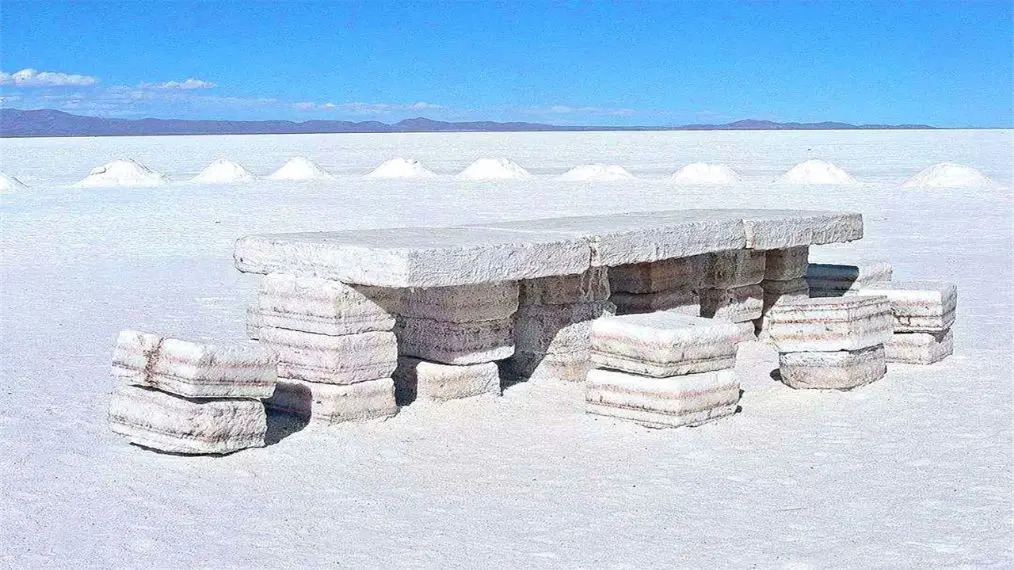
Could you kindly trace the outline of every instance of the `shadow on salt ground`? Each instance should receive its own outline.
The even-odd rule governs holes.
[[[310,423],[308,419],[296,415],[283,412],[273,411],[268,411],[267,416],[267,429],[265,437],[265,443],[267,447],[278,443],[287,437],[305,428]]]

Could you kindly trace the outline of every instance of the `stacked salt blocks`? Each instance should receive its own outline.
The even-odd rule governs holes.
[[[610,268],[608,276],[611,295],[609,299],[616,307],[616,313],[620,315],[648,313],[658,311],[673,311],[690,316],[699,316],[701,309],[701,301],[698,293],[708,257],[707,254],[689,257],[668,259],[652,262],[621,265]]]
[[[515,353],[505,364],[505,375],[517,379],[531,379],[550,378],[571,381],[584,381],[590,366],[590,335],[592,322],[601,315],[616,312],[609,299],[611,290],[606,267],[594,267],[582,274],[521,280],[519,294],[519,307],[515,317]]]
[[[890,304],[884,296],[845,296],[814,298],[776,306],[768,315],[768,332],[779,353],[779,368],[782,382],[796,389],[809,388],[847,390],[876,381],[885,376],[887,363],[884,344],[890,340],[894,324]]]
[[[224,454],[250,447],[264,447],[267,422],[263,399],[271,397],[276,387],[276,367],[274,359],[260,347],[215,346],[162,337],[158,335],[128,330],[119,334],[112,361],[112,376],[126,384],[117,387],[112,395],[108,416],[112,431],[127,437],[132,443],[161,451],[185,454]]]
[[[767,314],[777,306],[809,298],[810,292],[806,277],[808,265],[809,248],[805,246],[765,251],[765,265],[763,279],[760,283],[763,300],[761,313],[755,321],[755,330],[759,340],[769,340],[767,329]]]
[[[588,372],[586,387],[586,412],[629,420],[650,427],[694,426],[735,413],[740,395],[740,385],[733,369],[740,335],[736,326],[731,323],[667,312],[603,317],[593,322],[591,334],[591,357],[594,368]]]
[[[755,321],[762,316],[764,297],[764,291],[761,284],[765,278],[766,256],[765,252],[745,249],[721,252],[703,256],[702,274],[699,292],[701,309],[700,316],[734,323],[739,331],[743,340],[754,339]]]
[[[831,297],[855,294],[866,285],[873,282],[886,282],[891,281],[893,274],[893,269],[890,263],[883,261],[872,261],[855,265],[817,264],[812,263],[807,265],[805,277],[809,290],[809,297]]]
[[[399,301],[396,289],[352,286],[326,279],[275,273],[263,277],[256,307],[248,310],[248,330],[276,357],[278,364],[278,384],[274,395],[265,402],[268,408],[298,415],[316,423],[328,424],[390,417],[397,413],[392,375],[397,365],[398,353],[394,312]]]
[[[456,399],[484,395],[500,395],[500,385],[498,361],[511,357],[515,353],[513,319],[518,307],[519,286],[516,281],[471,285],[402,289],[396,329],[400,359],[395,376],[399,401]]]
[[[919,364],[931,364],[942,360],[953,353],[953,339],[951,328],[955,320],[957,300],[957,290],[954,284],[939,282],[888,282],[884,283],[867,283],[857,294],[861,296],[886,296],[890,303],[894,321],[893,335],[885,345],[888,362]]]

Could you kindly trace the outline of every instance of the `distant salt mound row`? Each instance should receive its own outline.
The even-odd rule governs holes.
[[[594,164],[588,164],[575,167],[560,176],[560,180],[571,181],[608,182],[634,179],[634,176],[621,166],[616,165]]]
[[[212,163],[199,174],[191,180],[191,182],[203,184],[232,184],[250,182],[254,180],[254,176],[242,166],[226,159],[218,159]]]
[[[526,179],[531,177],[530,173],[522,167],[509,159],[502,158],[498,159],[483,158],[475,161],[468,167],[458,174],[458,178],[470,180],[485,180]]]
[[[26,188],[28,187],[15,177],[9,175],[3,172],[0,172],[0,192],[5,192],[14,191]]]
[[[974,168],[959,164],[945,162],[937,164],[925,169],[907,181],[903,186],[913,188],[945,187],[962,188],[991,186],[995,183],[988,177]]]
[[[369,178],[388,179],[431,177],[436,176],[435,173],[427,169],[417,160],[398,157],[384,162],[374,170],[365,176]]]
[[[849,185],[858,183],[857,181],[846,172],[832,163],[816,159],[811,159],[797,165],[783,175],[780,180],[782,183],[799,184]]]
[[[335,177],[329,173],[316,163],[304,157],[294,157],[266,178],[273,180],[297,181],[320,180],[329,180]]]
[[[145,166],[131,159],[117,160],[93,169],[87,177],[76,183],[74,187],[136,187],[140,186],[147,187],[163,185],[169,181],[164,174],[153,171]]]
[[[738,183],[740,179],[739,175],[731,168],[723,164],[693,163],[687,165],[682,168],[671,177],[672,182],[683,184],[731,184]]]

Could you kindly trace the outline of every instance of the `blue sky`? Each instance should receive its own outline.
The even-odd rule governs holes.
[[[828,2],[618,2],[614,3],[480,2],[75,2],[3,0],[0,12],[0,95],[6,108],[48,108],[113,117],[396,120],[417,115],[449,120],[524,120],[565,124],[662,125],[758,118],[786,121],[836,120],[857,123],[923,123],[952,127],[1012,126],[1012,9],[1010,1]]]

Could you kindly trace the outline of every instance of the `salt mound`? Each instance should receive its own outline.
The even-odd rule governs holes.
[[[267,177],[272,180],[291,180],[295,181],[308,180],[326,180],[335,178],[329,173],[313,161],[303,157],[294,157],[277,170]]]
[[[782,183],[803,184],[847,185],[858,183],[846,172],[832,163],[816,159],[811,159],[797,165],[783,175],[780,180]]]
[[[740,181],[739,175],[731,168],[723,164],[692,163],[687,165],[682,168],[672,176],[671,181],[683,184],[732,184]]]
[[[168,181],[165,175],[151,170],[145,166],[131,159],[117,160],[93,169],[88,176],[75,184],[76,187],[104,187],[127,186],[158,186],[164,184]]]
[[[583,181],[606,182],[633,179],[634,177],[627,170],[620,166],[616,165],[594,164],[588,164],[575,167],[567,172],[560,176],[560,180],[573,181]]]
[[[904,187],[983,187],[992,185],[993,181],[982,173],[974,168],[959,164],[945,162],[937,164],[923,170],[904,183]]]
[[[14,191],[26,188],[27,186],[15,177],[9,175],[3,172],[0,172],[0,192]]]
[[[218,159],[212,163],[199,174],[190,181],[192,182],[206,184],[230,184],[254,181],[253,175],[242,166],[226,159]]]
[[[366,176],[370,178],[380,178],[384,179],[403,178],[432,177],[436,174],[427,169],[417,160],[397,157],[384,162],[373,171]]]
[[[510,179],[524,179],[532,177],[524,168],[509,159],[502,158],[498,159],[483,158],[475,161],[457,176],[462,179],[477,180]]]

